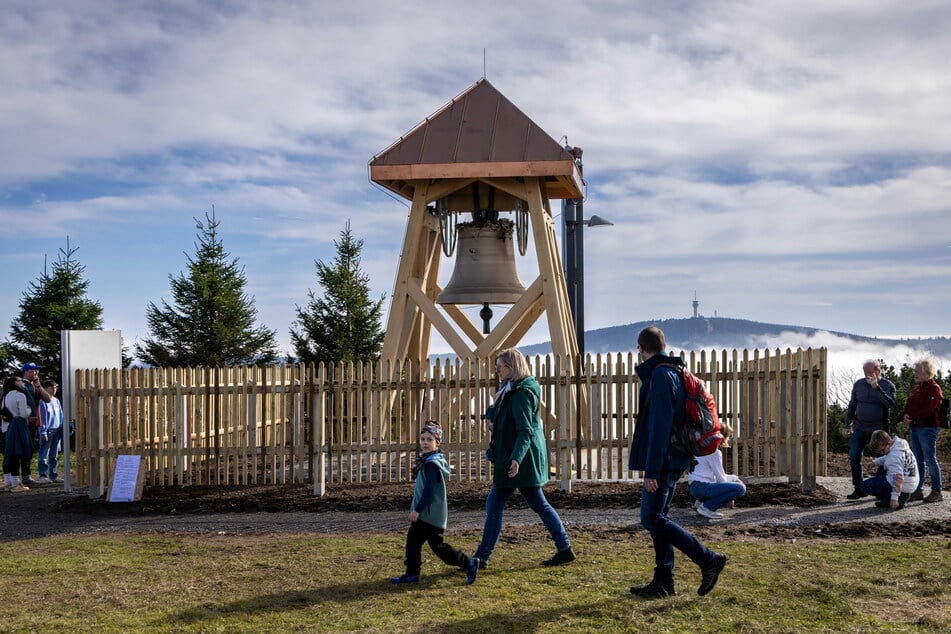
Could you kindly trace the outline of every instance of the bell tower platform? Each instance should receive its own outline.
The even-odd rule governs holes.
[[[461,358],[488,359],[501,349],[515,346],[544,312],[547,320],[554,355],[578,355],[578,350],[550,204],[551,199],[584,197],[584,183],[575,158],[483,78],[369,162],[370,180],[412,202],[393,291],[382,353],[383,360],[412,359],[427,362],[433,327]],[[515,224],[520,247],[530,238],[535,248],[539,274],[487,335],[456,305],[436,302],[442,290],[437,281],[448,227],[456,228],[446,217],[468,211],[474,215],[512,212],[528,221]]]

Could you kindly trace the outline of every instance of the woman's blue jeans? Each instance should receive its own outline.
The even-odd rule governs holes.
[[[516,489],[512,488],[500,488],[493,486],[489,491],[486,501],[486,516],[482,538],[474,556],[485,562],[489,560],[500,537],[503,521],[503,511],[508,501]],[[559,516],[553,507],[549,503],[540,487],[526,487],[517,489],[525,500],[528,505],[542,520],[553,540],[558,551],[562,551],[570,547],[570,541]]]
[[[648,492],[646,488],[642,488],[641,495],[640,517],[641,523],[651,536],[655,552],[655,564],[654,579],[663,583],[674,581],[674,548],[679,549],[697,565],[703,567],[713,560],[715,553],[707,548],[668,516],[670,507],[681,472],[666,471],[657,479],[658,487],[655,492]]]
[[[742,482],[708,482],[694,481],[689,484],[689,492],[696,499],[701,501],[708,510],[715,511],[729,503],[730,501],[735,500],[745,495],[746,487]]]
[[[923,427],[921,428],[911,428],[911,448],[916,460],[919,476],[917,491],[921,490],[925,481],[924,465],[927,464],[931,480],[932,491],[942,491],[942,484],[940,468],[937,459],[936,446],[940,428],[936,427]]]

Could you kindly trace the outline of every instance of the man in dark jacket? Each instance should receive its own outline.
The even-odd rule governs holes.
[[[674,366],[683,366],[682,358],[664,355],[666,345],[663,331],[654,325],[641,331],[638,336],[638,349],[643,361],[635,369],[641,382],[638,415],[630,453],[629,469],[644,472],[640,511],[641,524],[650,534],[655,552],[655,566],[653,579],[647,585],[631,587],[631,594],[645,598],[660,598],[675,594],[674,583],[674,547],[678,549],[700,567],[702,576],[698,592],[702,597],[712,590],[727,562],[727,557],[710,550],[668,516],[676,485],[685,470],[690,469],[692,457],[671,446],[670,438],[674,423],[682,421],[685,414],[685,392],[682,380]]]
[[[889,433],[889,411],[895,400],[896,388],[889,380],[881,377],[881,367],[879,361],[870,358],[863,365],[864,378],[857,381],[853,386],[850,399],[846,411],[843,433],[847,437],[851,436],[849,456],[851,474],[854,491],[846,497],[853,500],[867,495],[859,489],[863,480],[862,459],[864,449],[868,444],[874,431],[881,429]]]

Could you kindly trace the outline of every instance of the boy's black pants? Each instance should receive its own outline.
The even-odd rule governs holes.
[[[469,557],[462,552],[455,549],[444,541],[444,530],[421,520],[411,523],[407,536],[405,552],[406,575],[419,575],[421,570],[421,554],[423,544],[427,542],[434,553],[445,563],[450,566],[463,567],[468,564]]]

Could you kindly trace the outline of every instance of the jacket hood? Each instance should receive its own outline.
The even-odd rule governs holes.
[[[534,392],[536,394],[540,394],[540,386],[535,376],[533,375],[528,375],[516,384],[513,384],[512,389],[515,390],[526,390]]]
[[[451,474],[451,468],[442,452],[436,451],[421,457],[421,462],[433,464],[438,467],[445,477]]]
[[[684,367],[685,364],[682,358],[678,356],[670,356],[660,353],[658,353],[636,366],[635,370],[642,382],[646,382],[650,377],[654,369],[659,365],[663,363]]]

